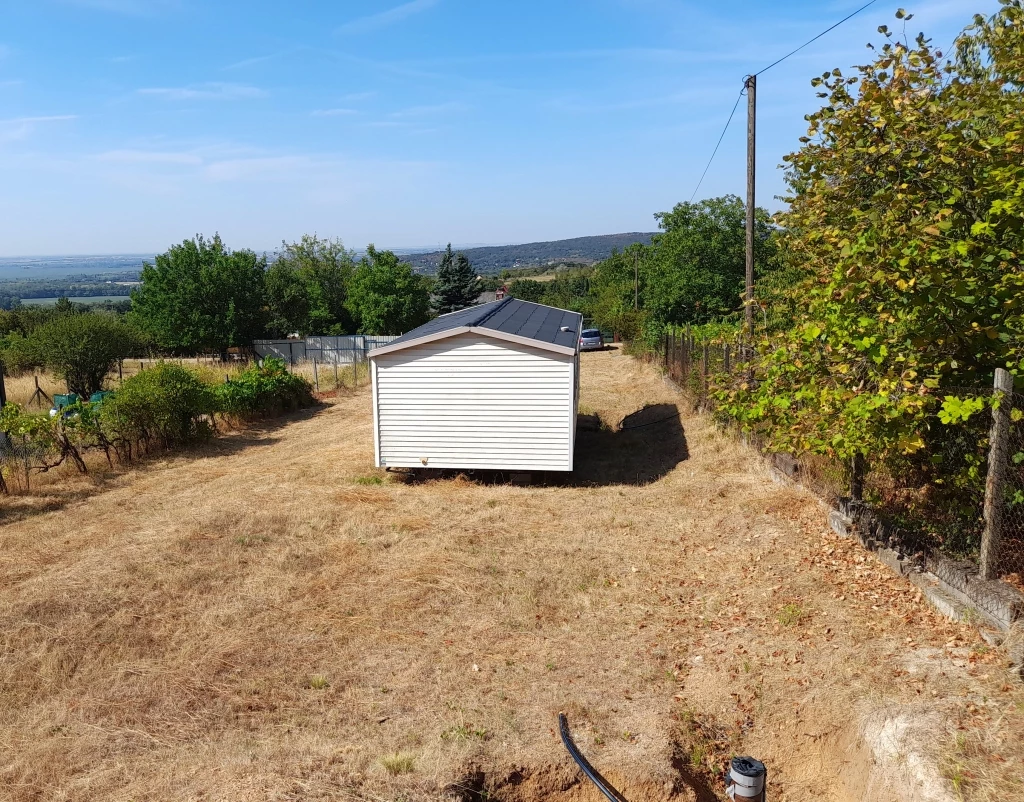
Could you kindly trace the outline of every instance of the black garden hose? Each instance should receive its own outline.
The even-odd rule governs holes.
[[[559,722],[561,738],[563,743],[570,755],[584,773],[610,802],[627,802],[623,796],[613,787],[602,776],[589,762],[582,754],[574,743],[570,734],[567,719],[565,713],[559,713]]]

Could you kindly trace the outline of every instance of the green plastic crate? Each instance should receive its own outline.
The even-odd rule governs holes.
[[[53,398],[54,408],[58,411],[66,407],[77,403],[80,399],[78,395],[73,393],[67,394],[55,394]]]

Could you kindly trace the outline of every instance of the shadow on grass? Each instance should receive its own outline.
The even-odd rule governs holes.
[[[560,480],[556,475],[549,476],[549,483],[570,486],[645,485],[660,479],[689,457],[688,447],[678,408],[675,404],[648,405],[624,418],[616,428],[610,428],[595,415],[582,415],[578,417],[573,472]]]
[[[0,496],[0,525],[15,523],[42,514],[59,511],[72,504],[84,501],[119,486],[117,480],[130,473],[141,474],[165,465],[170,461],[177,463],[234,455],[255,448],[263,448],[276,444],[281,438],[272,433],[292,423],[310,419],[324,412],[328,405],[318,404],[311,407],[268,419],[249,422],[242,428],[221,431],[209,439],[176,449],[154,449],[137,457],[130,463],[116,463],[110,468],[101,452],[91,451],[84,454],[90,472],[83,474],[77,472],[69,462],[50,473],[32,472],[28,491],[18,487],[25,480],[7,476],[12,492],[6,496]]]
[[[578,415],[574,461],[574,471],[570,473],[482,470],[438,469],[396,469],[390,473],[398,482],[413,483],[451,479],[461,475],[480,484],[507,484],[518,475],[528,475],[530,484],[560,487],[592,487],[622,485],[643,486],[659,480],[690,456],[678,408],[675,404],[658,404],[644,407],[623,419],[613,430],[596,415]]]
[[[706,773],[694,770],[689,760],[685,757],[678,754],[673,756],[672,763],[673,767],[677,772],[682,784],[694,792],[697,802],[717,802],[720,798],[712,784],[705,775]]]

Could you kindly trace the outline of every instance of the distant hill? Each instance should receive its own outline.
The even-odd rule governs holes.
[[[488,275],[498,274],[503,270],[556,264],[563,261],[583,263],[594,263],[607,258],[615,250],[621,250],[630,245],[638,242],[649,244],[653,233],[633,233],[616,234],[575,238],[546,242],[539,242],[516,245],[479,247],[461,249],[470,260],[479,274]],[[411,264],[418,273],[434,273],[444,252],[436,252],[405,254],[401,259]]]

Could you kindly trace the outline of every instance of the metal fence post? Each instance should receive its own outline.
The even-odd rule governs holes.
[[[731,371],[730,352],[730,347],[728,343],[723,345],[723,367],[724,373],[728,375]]]
[[[999,555],[1004,513],[1004,485],[1007,459],[1009,455],[1010,415],[1012,404],[1013,378],[1006,370],[1000,368],[995,371],[994,387],[996,391],[993,408],[993,422],[990,432],[990,445],[984,506],[984,524],[979,561],[980,577],[984,580],[996,579],[998,573],[997,566]]]

